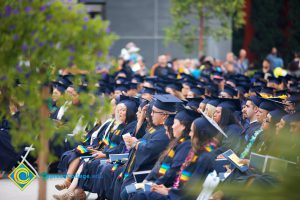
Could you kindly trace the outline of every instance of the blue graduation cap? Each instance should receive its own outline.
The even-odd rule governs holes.
[[[156,89],[154,88],[146,87],[144,86],[140,92],[140,94],[144,94],[147,93],[152,95],[155,94]]]
[[[165,126],[170,127],[174,124],[174,122],[175,114],[170,114],[166,120],[164,124]]]
[[[217,107],[220,102],[219,98],[212,98],[207,102],[207,106],[208,104],[211,105],[215,107]]]
[[[67,77],[69,76],[63,76],[59,78],[57,82],[59,82],[61,84],[66,86],[67,87],[73,84],[72,81]]]
[[[115,91],[127,92],[128,90],[128,89],[125,85],[121,84],[115,84],[114,92]]]
[[[53,87],[54,88],[55,88],[61,92],[62,94],[67,88],[67,86],[63,84],[62,84],[59,82],[55,82],[57,81],[53,82],[52,81]]]
[[[166,89],[167,87],[178,91],[181,91],[182,87],[183,86],[179,83],[173,82],[173,83],[166,85]]]
[[[176,97],[172,95],[168,94],[163,94],[159,95],[154,95],[155,100],[156,99],[154,103],[154,106],[159,109],[170,112],[175,112],[176,110],[176,103],[181,103],[182,101]]]
[[[272,123],[275,124],[279,122],[283,116],[287,114],[283,109],[278,109],[274,110],[268,113],[271,115],[272,119]]]
[[[254,83],[255,86],[259,86],[264,87],[268,84],[266,82],[263,78],[262,81],[260,78],[258,81],[257,79]]]
[[[268,78],[268,80],[270,83],[281,84],[282,83],[282,79],[281,78],[277,78],[272,76]]]
[[[205,90],[210,92],[214,95],[212,96],[217,96],[218,92],[218,86],[214,84],[209,84],[205,85]]]
[[[261,89],[261,87],[259,86],[251,86],[249,90],[249,92],[258,93]]]
[[[188,107],[185,107],[175,115],[175,119],[178,119],[180,121],[189,121],[190,123],[194,121],[193,120],[199,117],[201,117],[201,113],[199,113],[192,109]]]
[[[193,108],[198,108],[200,103],[203,101],[203,98],[187,98],[187,102],[188,101],[186,105],[187,106]]]
[[[208,96],[205,96],[205,99],[200,103],[207,104],[211,99],[212,101],[212,97]]]
[[[262,102],[260,103],[259,108],[261,108],[261,109],[269,111],[269,112],[275,110],[279,108],[283,108],[284,106],[284,104],[278,101],[267,98],[262,98]]]
[[[223,98],[219,98],[220,103],[216,106],[231,110],[232,111],[240,111],[241,109],[241,101],[238,99],[233,99]]]
[[[137,89],[138,85],[138,83],[131,83],[133,82],[129,83],[129,89]]]
[[[262,98],[261,98],[257,96],[252,96],[247,99],[248,100],[249,100],[253,102],[253,104],[257,106],[258,108],[261,102],[262,102]]]
[[[158,77],[154,76],[150,77],[146,77],[144,80],[144,82],[147,82],[154,86],[157,81]]]
[[[140,75],[137,74],[136,73],[132,79],[132,82],[141,83],[144,81],[144,77]]]
[[[274,89],[269,87],[265,87],[261,89],[260,93],[268,94],[269,95],[273,96],[273,93]]]
[[[203,131],[204,137],[205,139],[205,135],[208,135],[209,137],[213,137],[217,135],[218,133],[218,132],[225,136],[226,138],[228,137],[227,135],[222,129],[214,120],[207,116],[204,112],[200,111],[203,117],[199,118],[197,118],[194,122],[195,126],[196,126],[202,129]]]
[[[232,97],[237,96],[237,92],[234,88],[229,85],[226,84],[223,91],[224,92],[231,96]]]
[[[192,92],[198,96],[204,95],[205,93],[205,89],[204,88],[196,87],[192,87],[191,89],[191,93]]]

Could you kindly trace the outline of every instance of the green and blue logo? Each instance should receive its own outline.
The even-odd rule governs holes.
[[[17,185],[19,189],[23,191],[36,177],[36,176],[24,163],[20,163],[9,175],[8,177]]]

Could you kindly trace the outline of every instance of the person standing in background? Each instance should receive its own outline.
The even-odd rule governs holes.
[[[246,73],[249,67],[249,60],[247,58],[247,53],[245,49],[241,49],[239,53],[239,58],[237,62],[237,65],[240,70],[242,74],[245,74],[245,71]]]

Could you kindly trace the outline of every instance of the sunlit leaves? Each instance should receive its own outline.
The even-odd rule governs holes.
[[[165,30],[166,40],[167,43],[172,41],[181,44],[185,49],[187,53],[191,53],[196,47],[194,45],[195,41],[198,37],[199,29],[199,23],[191,23],[195,19],[199,22],[200,16],[204,16],[204,31],[205,35],[212,36],[216,38],[226,38],[230,36],[232,32],[232,28],[236,29],[240,27],[244,24],[244,16],[245,18],[244,6],[245,0],[221,0],[223,1],[215,0],[210,0],[206,1],[200,0],[188,0],[184,1],[180,0],[171,0],[171,7],[170,12],[172,16],[172,25]],[[212,26],[211,21],[215,20],[219,21],[220,26]]]

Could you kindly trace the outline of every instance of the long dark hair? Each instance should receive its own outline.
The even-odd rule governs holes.
[[[233,111],[229,110],[230,109],[224,108],[222,106],[221,117],[220,124],[218,124],[222,127],[220,128],[224,128],[231,124],[236,124],[241,127],[242,127],[238,120],[236,118]]]
[[[192,122],[190,121],[180,121],[180,124],[184,126],[185,127],[183,131],[182,136],[179,138],[175,138],[171,139],[171,141],[166,149],[160,156],[158,160],[159,163],[162,163],[165,158],[168,154],[170,149],[173,149],[178,143],[180,139],[185,138],[189,138],[189,134],[191,129],[191,126]],[[172,131],[173,134],[173,130],[171,126],[170,128]],[[171,134],[170,131],[169,133]]]
[[[126,119],[125,123],[127,124],[131,123],[131,122],[136,120],[137,119],[136,116],[137,109],[135,109],[129,108],[125,103],[126,109],[127,107],[126,112]]]
[[[191,141],[192,145],[192,148],[195,153],[200,153],[198,152],[204,151],[204,146],[209,143],[211,143],[215,145],[213,146],[217,146],[217,142],[214,138],[217,134],[218,131],[210,125],[209,124],[207,125],[203,124],[203,120],[205,120],[205,119],[201,117],[194,120],[194,122],[191,128],[194,134],[193,133],[193,137]]]

